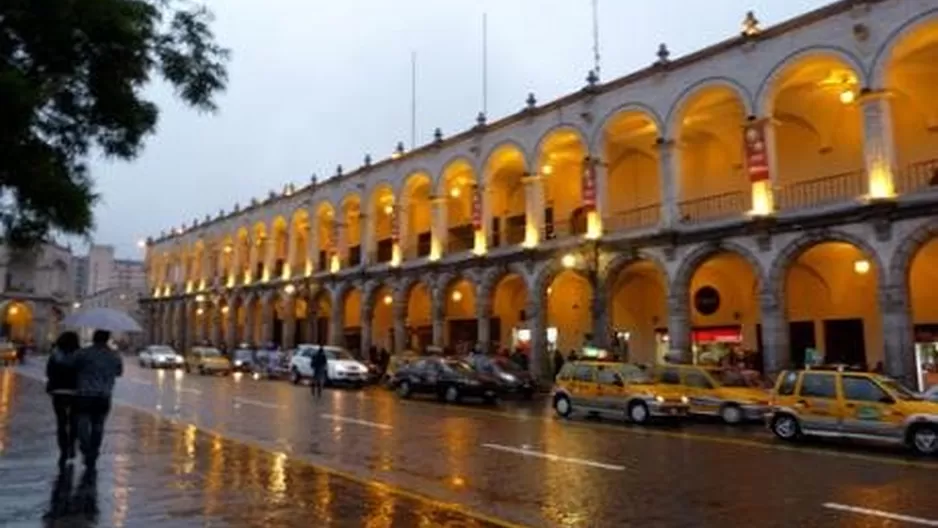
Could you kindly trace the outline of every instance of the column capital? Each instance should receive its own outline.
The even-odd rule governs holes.
[[[521,178],[521,182],[525,185],[531,185],[544,181],[544,175],[525,172]]]
[[[660,152],[668,153],[672,151],[677,147],[677,142],[673,139],[660,136],[655,139],[654,148]]]
[[[896,96],[892,90],[884,89],[874,89],[864,88],[860,93],[857,99],[858,102],[862,104],[890,99]]]

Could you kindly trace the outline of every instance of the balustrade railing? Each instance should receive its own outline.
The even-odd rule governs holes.
[[[913,163],[899,169],[895,176],[894,184],[896,193],[900,195],[921,192],[932,189],[938,189],[938,159],[932,159]]]
[[[652,204],[646,206],[620,211],[614,212],[604,219],[603,226],[603,230],[608,233],[623,232],[646,228],[655,226],[659,224],[661,216],[661,204]]]
[[[680,202],[678,206],[681,223],[692,224],[731,218],[742,215],[751,208],[751,196],[750,192],[736,191]]]
[[[778,210],[795,210],[852,201],[865,194],[867,185],[865,170],[856,170],[820,178],[796,182],[780,186],[775,193],[775,205]]]

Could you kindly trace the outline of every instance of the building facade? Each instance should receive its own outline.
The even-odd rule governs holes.
[[[85,278],[81,297],[91,296],[103,291],[111,289],[132,290],[144,290],[148,287],[144,261],[115,258],[115,250],[113,246],[92,244],[89,249],[88,256],[79,258],[84,260],[81,271],[77,276]]]
[[[938,274],[938,223],[933,216],[938,197],[938,100],[931,95],[938,80],[938,3],[934,0],[844,0],[768,29],[747,16],[740,35],[688,56],[673,59],[663,44],[646,69],[604,84],[590,75],[584,89],[542,106],[531,94],[518,113],[491,124],[480,114],[476,126],[447,139],[438,129],[432,143],[406,153],[401,145],[390,158],[361,166],[296,190],[292,185],[243,207],[184,225],[147,242],[149,340],[187,344],[195,340],[277,342],[324,341],[364,350],[374,345],[396,350],[427,345],[529,348],[535,369],[547,371],[551,349],[576,350],[586,341],[618,347],[634,361],[655,362],[668,352],[696,362],[734,350],[753,354],[769,373],[819,353],[831,361],[883,363],[888,373],[920,384],[935,361],[932,334],[938,335],[938,301],[929,286]]]
[[[0,275],[4,278],[0,290],[0,340],[29,344],[44,349],[54,341],[60,329],[59,323],[72,307],[72,256],[69,248],[53,244],[43,244],[30,251],[17,251],[5,246],[0,246]]]

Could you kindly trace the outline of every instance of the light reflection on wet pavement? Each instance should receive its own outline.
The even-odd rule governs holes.
[[[44,517],[47,526],[108,526],[280,526],[455,527],[492,526],[432,503],[400,495],[381,484],[363,485],[290,458],[287,454],[269,452],[198,431],[195,426],[181,426],[164,419],[119,406],[111,414],[96,480],[83,472],[79,462],[74,470],[58,473],[55,467],[54,415],[40,383],[3,370],[0,379],[0,526],[37,526]]]

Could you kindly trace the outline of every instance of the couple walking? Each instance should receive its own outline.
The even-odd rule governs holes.
[[[64,332],[57,339],[54,350],[47,363],[47,391],[51,396],[57,422],[57,437],[60,453],[58,461],[61,468],[74,460],[76,440],[80,448],[86,468],[94,470],[100,450],[105,422],[111,408],[111,397],[116,378],[123,373],[121,357],[108,346],[110,332],[97,330],[93,334],[92,345],[81,349],[78,336],[75,332]]]

